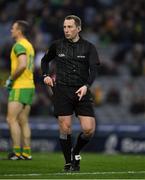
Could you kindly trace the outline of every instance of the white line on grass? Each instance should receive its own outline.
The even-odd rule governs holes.
[[[0,175],[1,176],[13,176],[11,177],[18,176],[43,176],[41,175],[46,176],[48,175],[53,176],[60,175],[58,176],[63,175],[99,175],[103,174],[101,175],[110,174],[145,174],[145,171],[119,171],[121,172],[117,171],[119,172],[115,171],[109,172],[105,171],[107,172],[80,172],[64,173],[48,173],[44,174],[46,173],[42,174],[44,173],[40,173],[24,174],[6,174]]]

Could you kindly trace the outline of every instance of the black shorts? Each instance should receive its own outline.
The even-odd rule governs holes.
[[[54,113],[57,118],[57,116],[61,116],[72,115],[75,111],[76,116],[79,115],[86,116],[95,117],[94,115],[93,104],[93,100],[90,91],[88,90],[85,96],[84,95],[80,101],[79,102],[79,98],[75,92],[80,88],[78,87],[72,87],[60,85],[56,85],[53,89],[54,95]]]

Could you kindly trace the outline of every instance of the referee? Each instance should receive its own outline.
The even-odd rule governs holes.
[[[44,56],[41,61],[41,67],[44,79],[43,79],[45,84],[52,87],[54,94],[54,111],[57,118],[58,116],[59,129],[60,133],[59,138],[62,150],[64,155],[65,161],[64,172],[72,171],[80,171],[80,161],[81,159],[80,152],[85,145],[89,142],[93,135],[95,130],[95,118],[93,109],[91,96],[89,88],[95,79],[97,70],[97,65],[100,64],[97,52],[95,47],[89,42],[83,39],[79,34],[81,30],[81,19],[74,15],[68,15],[64,20],[63,27],[65,38],[56,41],[51,44],[48,51]],[[73,147],[71,139],[72,129],[71,130],[72,122],[72,115],[74,112],[79,119],[82,130],[77,138],[76,145]],[[56,66],[56,74],[54,79],[50,74],[49,62],[55,59]]]

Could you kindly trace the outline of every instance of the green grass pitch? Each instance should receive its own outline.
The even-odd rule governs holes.
[[[7,157],[6,153],[0,153],[0,179],[145,179],[145,155],[121,155],[117,154],[115,155],[111,155],[92,153],[82,153],[81,167],[81,171],[78,173],[63,173],[63,167],[64,163],[63,161],[63,157],[61,153],[33,153],[33,160],[31,161],[22,160],[16,161],[5,160],[1,159]]]

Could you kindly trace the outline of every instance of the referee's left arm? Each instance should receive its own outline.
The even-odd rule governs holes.
[[[94,81],[96,77],[97,71],[97,66],[100,65],[100,62],[98,54],[96,49],[94,45],[91,44],[90,52],[89,59],[89,67],[90,65],[89,72],[89,77],[87,81],[87,86],[91,86]]]

